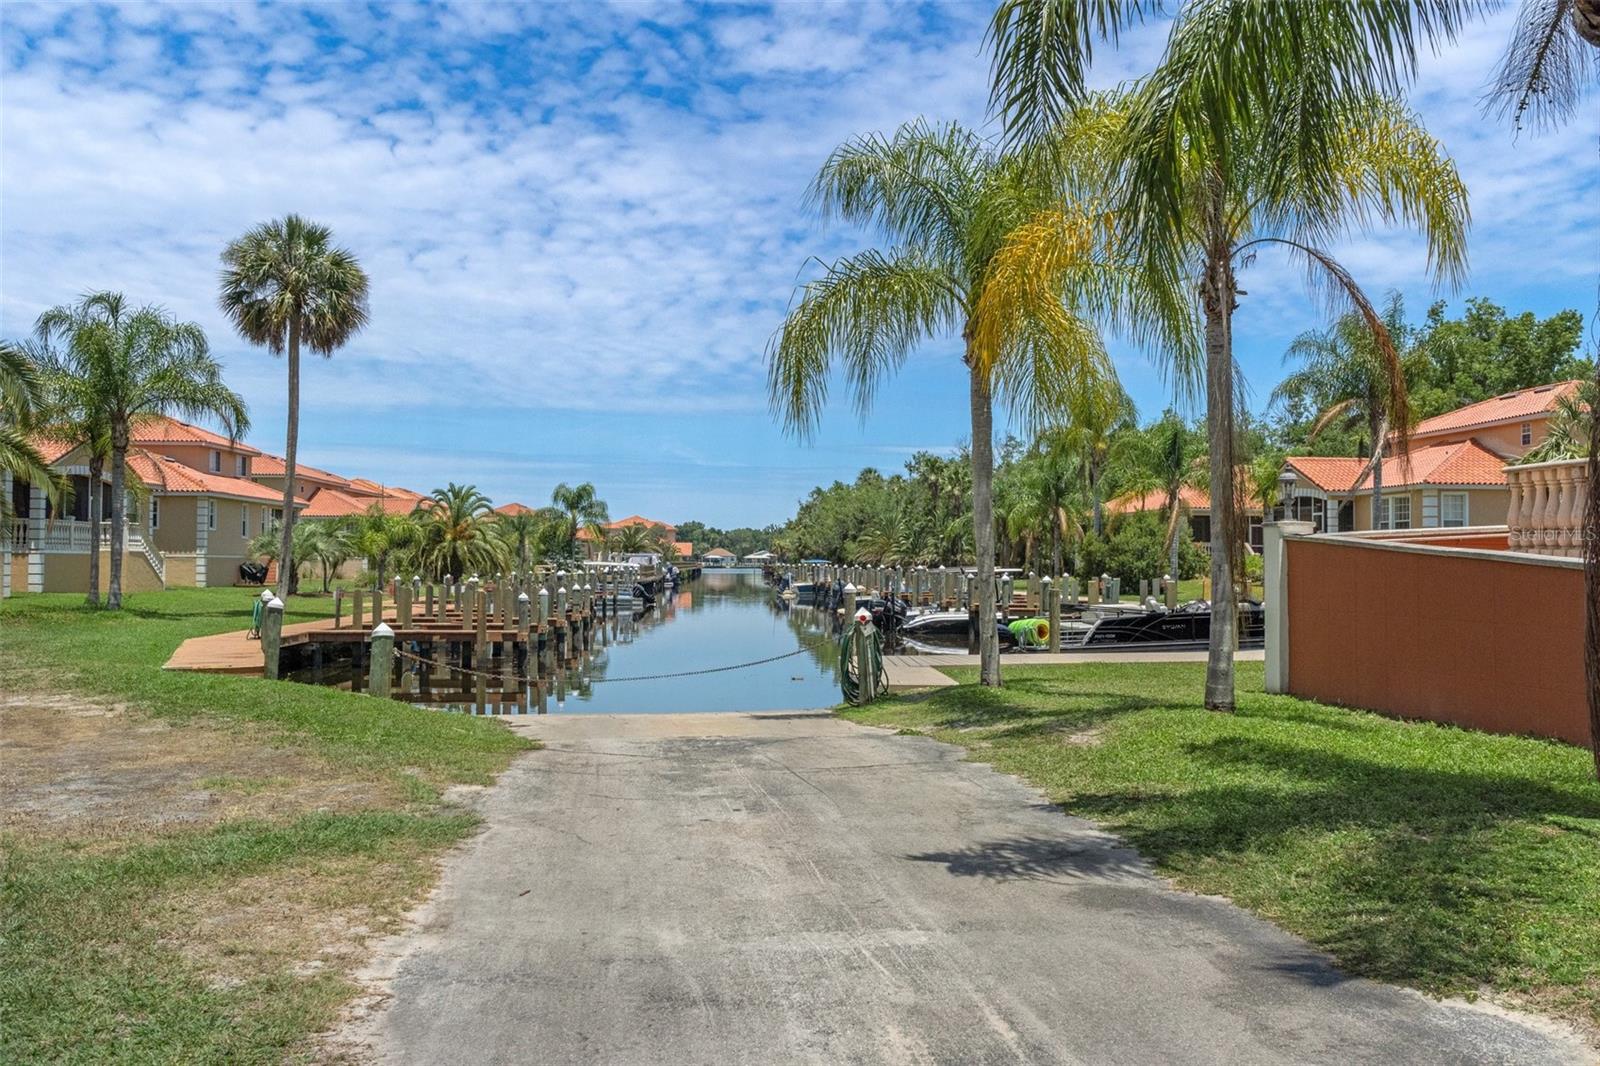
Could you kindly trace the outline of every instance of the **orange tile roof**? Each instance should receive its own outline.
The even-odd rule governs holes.
[[[1108,502],[1105,507],[1109,513],[1116,514],[1131,512],[1158,511],[1166,506],[1166,491],[1159,489],[1153,489],[1141,494],[1126,494]],[[1199,488],[1185,485],[1180,488],[1180,500],[1192,510],[1209,511],[1211,504],[1209,493]]]
[[[496,513],[508,516],[517,516],[535,513],[535,510],[519,502],[511,502],[495,508]]]
[[[1409,456],[1386,456],[1382,465],[1383,488],[1404,488],[1428,485],[1470,485],[1497,486],[1507,484],[1503,470],[1506,460],[1473,440],[1422,447],[1412,450]],[[1287,461],[1299,474],[1323,491],[1338,494],[1353,492],[1355,480],[1370,460],[1360,458],[1291,456]],[[1371,477],[1362,481],[1362,490],[1370,491]]]
[[[176,460],[136,447],[128,453],[128,466],[141,481],[153,491],[171,494],[213,495],[265,503],[282,503],[282,493],[247,479],[196,470]],[[296,507],[304,507],[306,502],[297,498]]]
[[[37,433],[30,433],[27,438],[48,465],[55,463],[79,447],[82,442],[76,442],[65,439]]]
[[[693,556],[693,543],[685,541],[676,541],[674,544],[674,549],[678,556],[688,558]]]
[[[718,547],[710,550],[704,553],[704,557],[709,558],[737,558],[732,552],[724,548]]]
[[[1582,384],[1576,380],[1569,380],[1507,393],[1423,420],[1413,430],[1413,438],[1506,422],[1525,420],[1550,413],[1561,397],[1577,390]]]
[[[671,524],[646,518],[636,514],[606,524],[607,529],[620,529],[638,525],[675,531],[676,527]]]
[[[134,443],[146,446],[172,445],[176,444],[205,446],[230,449],[244,455],[256,456],[261,454],[259,450],[242,442],[171,417],[157,415],[142,420],[134,427],[131,438]]]
[[[336,518],[364,514],[376,505],[388,514],[408,514],[415,510],[418,500],[410,498],[391,495],[379,498],[353,494],[338,489],[326,488],[318,492],[301,515],[308,518]]]
[[[414,502],[426,499],[424,495],[399,486],[389,486],[364,478],[349,479],[347,492],[354,496],[398,498]]]
[[[296,477],[334,487],[347,487],[351,484],[349,480],[333,473],[311,466],[297,459],[296,468]],[[251,476],[282,477],[285,472],[285,461],[283,457],[262,452],[250,464]]]

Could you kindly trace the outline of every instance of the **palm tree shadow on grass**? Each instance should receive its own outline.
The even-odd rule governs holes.
[[[964,686],[957,689],[935,690],[921,702],[943,715],[936,724],[939,728],[969,730],[1007,726],[1014,727],[995,733],[995,737],[1017,737],[1094,725],[1120,715],[1171,705],[1173,701],[1120,692],[1088,692],[1056,682],[1024,681],[1010,682],[1003,690]],[[1061,700],[1053,705],[1025,704],[1018,700],[1018,696]]]
[[[1272,880],[1304,874],[1305,907],[1291,895],[1273,904],[1286,917],[1302,916],[1300,927],[1354,972],[1440,991],[1458,991],[1523,974],[1530,965],[1530,908],[1569,917],[1571,934],[1579,931],[1582,884],[1550,876],[1549,869],[1573,858],[1559,839],[1569,832],[1600,840],[1600,798],[1509,773],[1386,765],[1351,756],[1260,740],[1235,737],[1185,745],[1185,756],[1232,779],[1173,795],[1133,788],[1072,796],[1071,813],[1107,821],[1145,857],[1176,871],[1253,867]],[[1526,849],[1551,848],[1541,860],[1530,860]],[[1237,883],[1249,893],[1254,878],[1243,873]],[[1553,936],[1565,943],[1557,917]]]

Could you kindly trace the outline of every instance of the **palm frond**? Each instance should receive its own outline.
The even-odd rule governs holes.
[[[1574,0],[1523,0],[1513,33],[1484,101],[1486,111],[1502,119],[1510,118],[1519,130],[1525,116],[1531,117],[1536,127],[1545,130],[1560,125],[1576,115],[1585,91],[1595,83],[1600,72],[1600,45],[1583,39],[1575,27],[1579,14]]]

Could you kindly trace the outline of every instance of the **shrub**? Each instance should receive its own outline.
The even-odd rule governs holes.
[[[1143,512],[1127,515],[1113,521],[1105,538],[1085,538],[1081,551],[1082,572],[1091,575],[1106,573],[1120,579],[1125,588],[1143,580],[1159,580],[1169,569],[1169,554],[1164,545],[1166,522],[1160,512]],[[1179,579],[1189,579],[1200,576],[1207,568],[1208,558],[1193,541],[1186,526],[1179,535]]]

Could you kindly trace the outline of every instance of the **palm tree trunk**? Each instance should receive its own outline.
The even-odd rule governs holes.
[[[1101,497],[1098,463],[1091,457],[1088,467],[1088,479],[1091,492],[1092,504],[1092,526],[1094,535],[1098,537],[1103,534],[1103,505]]]
[[[1180,554],[1180,545],[1179,538],[1182,532],[1180,524],[1174,524],[1169,551],[1169,566],[1168,573],[1174,581],[1180,580],[1182,576],[1179,572]]]
[[[111,526],[109,575],[107,605],[109,609],[120,609],[122,602],[122,568],[126,530],[125,477],[128,429],[124,426],[116,432],[113,441],[111,477]],[[99,549],[97,532],[94,551],[97,556]]]
[[[1201,288],[1205,322],[1206,378],[1211,509],[1211,620],[1204,699],[1207,709],[1232,712],[1235,707],[1234,656],[1237,615],[1233,571],[1233,533],[1235,524],[1234,463],[1234,384],[1231,342],[1231,317],[1236,305],[1236,286],[1231,267],[1230,249],[1223,239],[1214,241]]]
[[[1372,529],[1377,529],[1382,498],[1382,469],[1383,455],[1386,448],[1386,429],[1382,421],[1374,423],[1371,431],[1373,438],[1373,451],[1372,513],[1370,523]]]
[[[1587,468],[1588,485],[1583,530],[1586,611],[1585,616],[1585,666],[1591,742],[1597,779],[1600,779],[1600,402],[1591,406],[1591,419]],[[1597,388],[1600,388],[1600,372],[1596,373]]]
[[[300,322],[298,315],[291,317],[288,342],[288,383],[285,467],[277,592],[278,599],[285,600],[294,591],[296,567],[292,555],[292,538],[295,513],[294,509],[299,399],[300,351]]]
[[[101,486],[104,470],[104,461],[100,454],[91,453],[88,469],[89,497],[89,522],[91,527],[88,587],[86,602],[90,607],[98,607],[100,603],[100,529],[104,519],[102,503],[103,491]]]
[[[970,370],[971,457],[973,472],[974,533],[979,607],[978,623],[980,666],[980,684],[996,688],[1001,684],[998,635],[996,630],[995,551],[995,535],[993,511],[993,472],[992,401],[987,379],[976,367]],[[974,361],[969,352],[969,368]]]

